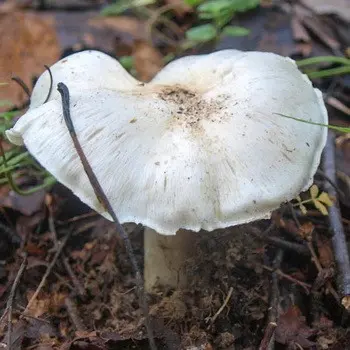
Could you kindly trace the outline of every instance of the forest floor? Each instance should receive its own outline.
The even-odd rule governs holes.
[[[347,248],[341,240],[345,238],[349,247],[350,239],[350,134],[335,132],[323,152],[326,159],[315,176],[316,196],[308,192],[301,195],[304,200],[311,198],[305,212],[296,202],[286,204],[274,213],[271,219],[204,234],[186,265],[192,282],[187,290],[160,289],[148,297],[151,323],[159,349],[180,350],[326,349],[337,350],[350,349],[350,279],[345,260]],[[0,208],[0,311],[0,347],[11,349],[69,349],[74,350],[149,349],[142,310],[139,306],[132,267],[122,241],[116,233],[114,225],[88,208],[66,188],[57,183],[24,196],[13,191],[1,167]],[[210,35],[212,27],[202,27],[197,34],[190,29],[207,22],[199,20],[199,9],[184,4],[182,0],[149,1],[147,6],[129,6],[123,11],[103,1],[8,1],[0,2],[0,83],[8,83],[13,76],[19,77],[31,90],[36,78],[44,71],[44,67],[74,52],[93,48],[119,58],[126,69],[142,81],[148,81],[169,61],[178,56],[231,48],[274,52],[297,60],[319,56],[350,57],[350,10],[345,1],[334,1],[325,11],[318,1],[265,1],[239,12],[234,9],[228,23],[232,34],[224,35],[220,29],[206,40],[200,38]],[[350,83],[349,75],[316,75],[312,82],[324,92],[331,124],[349,127]],[[13,81],[5,86],[0,86],[0,101],[10,101],[10,105],[1,103],[1,133],[28,107],[28,95]],[[18,186],[27,189],[40,183],[40,179],[28,170],[30,160],[12,169]],[[139,265],[143,267],[143,226],[126,224]],[[314,200],[324,191],[329,194],[335,205],[318,210]],[[337,63],[326,62],[312,68],[317,72],[337,68]],[[14,150],[3,138],[2,145],[7,153],[23,154],[24,149]],[[333,173],[336,183],[329,184]]]

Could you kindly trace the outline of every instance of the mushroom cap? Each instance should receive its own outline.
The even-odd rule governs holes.
[[[86,51],[65,58],[51,67],[54,88],[61,81],[69,87],[71,98],[71,114],[78,138],[93,169],[121,222],[141,223],[163,234],[174,234],[180,228],[196,231],[216,229],[270,217],[271,212],[309,187],[312,183],[326,139],[327,129],[286,118],[280,114],[318,123],[328,123],[327,113],[320,91],[314,88],[307,76],[301,74],[293,60],[270,53],[224,50],[205,55],[183,57],[170,63],[148,84],[141,83],[130,76],[116,60],[100,52]],[[69,188],[85,203],[108,218],[110,218],[98,201],[74,147],[63,118],[61,99],[57,91],[53,91],[48,102],[44,103],[50,83],[49,75],[46,71],[39,79],[33,91],[30,108],[7,133],[9,140],[16,144],[24,144],[36,159],[63,184]]]

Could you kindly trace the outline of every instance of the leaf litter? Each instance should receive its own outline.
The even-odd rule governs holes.
[[[274,332],[276,349],[345,349],[350,345],[349,318],[337,299],[330,291],[336,288],[337,271],[327,219],[328,209],[331,200],[323,189],[326,180],[321,176],[309,192],[302,194],[300,200],[307,201],[306,213],[302,208],[285,206],[274,214],[271,223],[261,222],[255,224],[260,236],[251,235],[249,225],[221,230],[203,238],[193,250],[193,258],[188,261],[188,269],[193,278],[189,289],[181,291],[159,289],[155,295],[149,296],[150,313],[159,349],[206,349],[257,349],[263,337],[275,287],[278,291],[276,328]],[[10,288],[18,270],[20,258],[25,251],[28,255],[28,266],[21,280],[14,300],[13,311],[12,349],[32,348],[49,349],[149,349],[141,312],[138,306],[134,277],[122,242],[115,236],[113,225],[91,212],[58,184],[49,191],[45,190],[25,198],[11,192],[6,183],[1,190],[1,226],[19,236],[13,244],[8,236],[0,236],[0,251],[4,251],[0,272],[1,305],[3,312]],[[147,82],[174,56],[179,54],[173,43],[185,39],[185,32],[195,24],[196,9],[188,0],[184,6],[177,6],[181,1],[164,1],[170,10],[164,13],[166,18],[155,24],[155,35],[151,39],[147,34],[147,19],[125,13],[115,17],[100,17],[97,12],[87,18],[81,33],[75,25],[71,38],[79,40],[79,45],[67,46],[61,31],[65,23],[57,23],[57,14],[51,13],[51,24],[44,24],[39,14],[5,10],[0,16],[0,33],[3,23],[8,23],[8,28],[21,27],[18,48],[25,42],[29,61],[24,64],[13,42],[1,42],[1,49],[14,55],[13,62],[5,62],[3,73],[19,75],[30,87],[33,79],[43,71],[43,64],[53,63],[60,54],[60,43],[66,54],[84,48],[99,47],[113,55],[122,55],[133,74]],[[321,10],[316,9],[294,12],[290,41],[280,42],[279,29],[282,22],[274,15],[275,7],[265,5],[265,9],[277,22],[262,33],[258,46],[261,50],[289,52],[303,57],[311,53],[319,52],[331,54],[346,47],[339,35],[319,39],[314,34],[319,23]],[[43,275],[57,253],[57,242],[63,240],[69,230],[71,235],[50,272],[44,285],[24,315],[23,311],[37,289]],[[344,79],[340,79],[335,86],[326,80],[319,82],[319,87],[332,93],[340,102],[348,104],[343,92],[348,88]],[[143,256],[142,226],[126,225],[140,264]],[[16,86],[0,96],[18,105],[24,102],[25,96]],[[350,176],[345,153],[339,153],[337,168],[342,169],[345,178]],[[180,38],[167,29],[167,20],[172,20],[181,31]],[[277,252],[282,249],[286,253],[277,269],[272,265]],[[289,243],[312,249],[309,255],[300,255]],[[2,343],[7,343],[6,322],[2,321],[1,329]],[[107,45],[101,45],[100,35],[107,31],[111,38]],[[340,136],[337,151],[346,150],[344,136]],[[317,18],[315,27],[305,24],[306,16]],[[345,229],[348,235],[350,217],[343,211]],[[335,109],[330,117],[341,123],[343,119]],[[266,13],[258,12],[249,16],[266,18]],[[47,31],[46,40],[37,42],[43,31]],[[349,190],[343,176],[341,191]],[[157,11],[158,7],[150,5],[147,11]],[[308,294],[302,283],[312,286]],[[158,37],[157,30],[166,35],[166,39]],[[272,283],[277,270],[277,285]],[[242,25],[233,19],[232,26]],[[281,8],[288,11],[285,2]],[[308,45],[301,48],[300,42]]]

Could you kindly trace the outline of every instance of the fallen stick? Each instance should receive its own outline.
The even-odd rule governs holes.
[[[102,204],[113,220],[117,231],[122,239],[135,274],[139,301],[145,317],[145,326],[148,337],[148,340],[151,350],[158,350],[154,339],[153,330],[150,322],[148,306],[144,290],[143,280],[131,242],[128,235],[121,224],[110,202],[96,176],[86,156],[78,139],[70,113],[70,96],[68,87],[64,83],[60,82],[57,87],[58,92],[60,93],[62,100],[63,117],[75,148],[81,161],[85,172],[92,186],[96,196],[100,202]]]
[[[211,326],[214,323],[217,318],[221,313],[227,305],[232,295],[233,291],[233,287],[230,287],[229,291],[223,303],[219,309],[211,319]]]
[[[264,335],[259,347],[259,350],[274,350],[275,346],[275,335],[274,335],[279,315],[279,304],[280,300],[279,285],[279,277],[275,270],[280,269],[282,261],[284,257],[284,251],[281,249],[279,249],[276,254],[275,258],[273,262],[273,268],[274,270],[271,275],[271,280],[269,298],[268,321],[267,325],[265,329]]]
[[[12,333],[12,315],[13,303],[17,288],[18,285],[22,275],[27,265],[27,255],[25,255],[22,263],[15,279],[11,289],[6,308],[5,313],[6,315],[6,311],[8,315],[8,319],[7,340],[7,350],[11,350],[12,345],[12,341],[11,337]]]
[[[251,227],[248,232],[252,234],[256,237],[280,248],[284,250],[294,251],[298,253],[299,254],[308,256],[311,254],[310,253],[308,249],[305,245],[288,241],[277,237],[264,235],[256,228],[255,227]]]
[[[332,241],[335,259],[337,264],[339,273],[337,281],[340,294],[341,294],[341,302],[345,309],[350,310],[350,263],[346,240],[342,223],[342,218],[339,207],[337,193],[333,186],[332,187],[327,181],[325,184],[325,189],[330,196],[334,198],[334,204],[328,209],[329,213],[329,222],[331,230],[333,234]],[[336,183],[336,176],[335,151],[335,136],[333,132],[329,130],[328,135],[327,143],[323,153],[323,172],[332,182]]]
[[[70,297],[67,297],[65,300],[65,305],[70,318],[73,324],[77,331],[86,331],[87,329],[84,324],[80,316],[79,315],[78,310],[75,303],[74,302]]]

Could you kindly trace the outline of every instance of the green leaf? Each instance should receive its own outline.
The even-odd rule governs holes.
[[[157,0],[119,0],[114,4],[110,5],[104,8],[101,12],[102,15],[107,16],[119,15],[126,11],[130,9],[148,5],[156,3]]]
[[[167,55],[163,57],[163,61],[166,65],[167,64],[173,60],[174,60],[176,56],[174,53],[171,53],[167,54]]]
[[[217,30],[214,25],[210,24],[205,24],[200,26],[194,27],[190,29],[186,32],[186,39],[193,42],[206,42],[212,40],[216,38],[218,34]]]
[[[203,0],[184,0],[184,3],[188,5],[193,7],[197,6],[205,1]]]
[[[227,26],[223,28],[222,34],[225,36],[237,37],[238,36],[245,36],[249,34],[250,32],[250,30],[244,27],[236,26]]]
[[[252,9],[256,8],[260,3],[260,0],[233,0],[232,3],[232,7],[234,7],[236,12],[245,12]]]
[[[17,111],[13,111],[11,112],[6,112],[0,113],[0,118],[2,118],[6,120],[6,121],[10,121],[11,120],[17,115],[18,115],[19,112]]]
[[[133,68],[134,64],[134,60],[132,56],[122,56],[118,59],[120,63],[126,70],[129,70]]]
[[[204,3],[199,6],[198,9],[199,12],[203,12],[212,13],[217,15],[225,11],[229,11],[232,15],[236,12],[244,12],[248,10],[252,9],[258,6],[260,2],[259,0],[212,0]]]
[[[222,11],[229,10],[231,10],[232,1],[230,0],[212,0],[214,1],[209,1],[202,4],[198,7],[198,11],[201,12],[210,13],[214,15],[215,16],[219,15]]]

